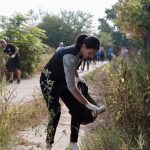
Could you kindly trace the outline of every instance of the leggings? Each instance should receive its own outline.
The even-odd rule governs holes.
[[[47,85],[46,79],[43,78],[41,74],[41,76],[40,83],[42,92],[48,108],[50,115],[48,124],[47,129],[47,134],[46,143],[54,144],[54,138],[55,134],[59,119],[60,119],[61,110],[59,100],[60,97],[69,110],[69,112],[71,115],[71,130],[70,141],[72,142],[76,142],[78,141],[78,137],[80,125],[80,119],[79,117],[82,112],[83,104],[82,104],[75,99],[75,98],[68,89],[67,86],[68,85],[56,85],[54,82],[53,86],[51,86]]]

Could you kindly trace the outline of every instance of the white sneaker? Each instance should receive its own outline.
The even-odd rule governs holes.
[[[101,106],[99,110],[95,111],[92,112],[92,115],[95,116],[96,116],[106,111],[106,107],[105,106]]]
[[[70,144],[71,150],[80,150],[80,148],[78,144],[74,142],[70,142]]]

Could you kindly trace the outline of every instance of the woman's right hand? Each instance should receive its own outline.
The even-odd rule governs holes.
[[[97,106],[92,104],[88,102],[87,103],[85,106],[89,109],[93,111],[98,111],[99,110],[99,106],[98,108]]]
[[[106,110],[105,106],[101,107],[99,107],[88,102],[87,103],[85,106],[89,109],[93,111],[100,112],[103,110],[104,112]]]

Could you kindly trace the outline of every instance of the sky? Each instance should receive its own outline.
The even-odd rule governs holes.
[[[23,13],[23,14],[28,12],[28,10],[34,10],[35,12],[39,10],[40,9],[57,14],[60,12],[60,9],[64,10],[68,10],[75,11],[79,10],[90,13],[91,14],[94,16],[94,23],[98,23],[97,19],[105,16],[105,8],[112,8],[110,7],[118,1],[119,0],[0,0],[0,15],[7,16],[9,16],[15,12],[19,12]]]

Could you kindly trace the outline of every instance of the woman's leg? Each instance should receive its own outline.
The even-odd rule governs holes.
[[[71,130],[70,141],[70,145],[72,150],[80,150],[80,148],[78,144],[77,145],[79,133],[80,124],[78,118],[79,120],[78,116],[74,115],[72,115],[71,118]]]
[[[55,97],[52,101],[52,102],[47,104],[50,116],[49,114],[49,120],[47,128],[47,134],[46,143],[53,144],[54,142],[54,138],[56,131],[57,126],[60,118],[61,111],[60,107],[59,98],[57,98]]]
[[[82,104],[75,99],[75,98],[67,88],[66,88],[62,95],[60,96],[63,101],[69,110],[72,118],[71,119],[71,130],[70,141],[72,142],[76,142],[78,141],[78,137],[80,125],[80,119],[79,117],[82,111]]]
[[[46,81],[42,82],[42,79],[40,82],[41,86],[41,89],[43,93],[44,98],[46,102],[49,112],[50,116],[49,115],[49,120],[47,128],[47,135],[46,142],[48,146],[46,147],[50,147],[54,142],[54,138],[55,134],[59,119],[60,119],[61,109],[60,110],[59,95],[60,91],[61,93],[61,88],[58,87],[54,85],[51,89],[50,88],[49,90],[50,86],[48,86],[45,82]],[[44,86],[44,83],[46,84]]]
[[[19,84],[21,80],[21,70],[20,69],[16,69],[17,77],[17,83]]]
[[[13,81],[13,71],[12,71],[10,72],[9,73],[9,77],[10,75],[9,82],[10,83],[14,82]]]
[[[14,71],[13,67],[13,63],[12,58],[9,58],[6,64],[6,67],[9,72],[9,83],[13,83],[13,69]]]
[[[21,72],[20,67],[21,69],[20,64],[20,57],[21,56],[17,55],[16,56],[14,59],[14,69],[16,70],[17,76],[17,82],[19,85],[21,78]]]
[[[77,116],[73,115],[71,117],[71,130],[70,141],[73,142],[78,142],[78,138],[80,125],[79,121]]]

